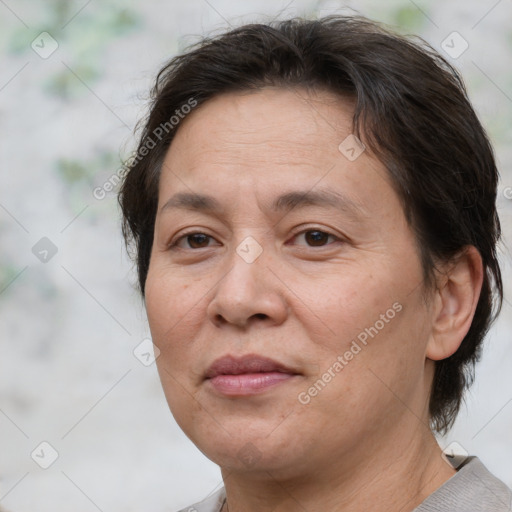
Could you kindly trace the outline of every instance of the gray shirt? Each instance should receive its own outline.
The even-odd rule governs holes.
[[[448,480],[439,488],[422,502],[413,512],[512,512],[512,491],[500,480],[490,473],[477,457],[468,457],[464,463],[459,468],[456,474]],[[180,512],[220,512],[225,499],[225,489],[222,488],[210,497],[201,502],[181,510]]]

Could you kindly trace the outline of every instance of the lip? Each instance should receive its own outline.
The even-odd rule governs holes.
[[[230,355],[219,358],[209,367],[205,374],[205,380],[219,393],[230,396],[240,396],[257,394],[284,383],[299,375],[296,371],[283,364],[263,356],[250,354],[240,357],[235,357]]]

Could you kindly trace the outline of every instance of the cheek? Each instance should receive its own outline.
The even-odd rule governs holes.
[[[192,285],[180,283],[177,279],[170,278],[168,273],[159,273],[153,270],[148,273],[145,298],[146,309],[153,342],[160,351],[156,364],[164,392],[170,409],[180,427],[186,431],[190,430],[190,425],[193,417],[201,411],[197,402],[190,399],[196,392],[193,384],[195,380],[195,372],[199,375],[200,371],[197,367],[198,355],[194,353],[195,347],[193,340],[199,328],[201,303],[198,303],[198,294],[192,294],[193,289]]]
[[[333,438],[340,438],[344,443],[351,441],[346,436],[363,436],[377,427],[404,413],[405,404],[416,411],[415,394],[423,380],[424,355],[422,347],[425,337],[425,332],[416,320],[419,319],[414,303],[409,302],[392,307],[396,303],[388,304],[389,297],[385,297],[383,310],[379,307],[373,310],[374,315],[364,311],[350,319],[340,315],[339,324],[341,334],[343,322],[348,326],[346,333],[332,337],[329,350],[324,353],[316,374],[311,377],[303,388],[301,398],[309,403],[304,406],[304,416],[313,418],[325,429],[332,429]],[[389,322],[380,319],[381,311]],[[362,328],[354,327],[355,323],[361,323]],[[386,315],[390,304],[392,312]],[[422,413],[419,407],[417,414]]]
[[[157,264],[151,264],[149,270],[145,288],[145,305],[151,330],[157,337],[168,336],[174,336],[177,330],[182,328],[182,324],[187,324],[193,316],[196,308],[201,306],[199,301],[202,295],[196,283],[180,277],[178,272]]]
[[[305,314],[301,316],[301,321],[317,345],[321,346],[333,354],[342,354],[349,346],[351,342],[361,333],[364,340],[365,329],[373,326],[393,305],[399,293],[394,291],[386,273],[378,279],[368,272],[367,268],[339,269],[321,279],[312,281],[308,275],[294,281],[294,292],[305,305]],[[395,311],[391,310],[388,316],[395,316]]]
[[[191,347],[190,340],[196,329],[197,312],[200,304],[197,304],[197,298],[190,293],[191,287],[187,284],[179,283],[176,279],[170,278],[168,273],[161,273],[150,270],[146,283],[145,303],[148,320],[153,342],[160,349],[160,356],[157,360],[157,365],[163,366],[169,371],[175,372],[185,364],[189,356],[187,348]]]
[[[296,283],[298,295],[308,297],[307,307],[312,313],[302,317],[302,325],[306,327],[314,343],[308,347],[310,352],[306,355],[306,359],[315,363],[311,368],[317,377],[330,369],[337,375],[336,382],[331,388],[341,387],[344,392],[354,397],[353,391],[349,389],[354,383],[362,394],[372,393],[372,383],[376,385],[376,377],[368,370],[373,370],[387,382],[397,383],[406,377],[413,381],[417,378],[410,373],[420,374],[424,363],[424,352],[428,334],[428,321],[421,293],[421,287],[417,287],[412,293],[410,284],[417,273],[415,267],[398,269],[390,265],[380,269],[374,265],[371,273],[365,267],[338,277],[331,275],[332,279],[315,283],[313,288],[307,279]],[[340,355],[343,361],[332,370]]]

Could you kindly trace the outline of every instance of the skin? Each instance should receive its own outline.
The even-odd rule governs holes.
[[[146,307],[154,343],[162,351],[156,362],[170,409],[181,428],[203,453],[221,467],[230,512],[311,511],[412,510],[456,472],[442,459],[440,450],[428,426],[428,399],[435,362],[454,353],[470,327],[482,281],[482,262],[476,250],[469,246],[451,266],[441,266],[436,289],[425,289],[416,241],[383,165],[367,150],[350,162],[337,147],[351,132],[352,103],[328,92],[267,88],[254,92],[220,94],[196,109],[181,124],[163,163],[152,253],[146,285]],[[298,376],[254,396],[228,397],[216,392],[203,376],[215,359],[225,355],[260,354],[292,367]],[[360,332],[374,325],[395,303],[402,307],[350,361],[305,405],[298,400],[347,351]],[[275,212],[269,207],[276,197],[291,190],[314,191],[336,191],[350,201],[343,209],[328,205],[299,206]],[[178,191],[213,195],[223,207],[218,213],[162,206]],[[250,235],[263,250],[251,264],[242,258],[236,248]],[[184,236],[201,232],[209,237]]]

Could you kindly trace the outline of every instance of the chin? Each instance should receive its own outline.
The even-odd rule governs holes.
[[[299,461],[305,457],[296,447],[297,443],[293,442],[289,435],[285,435],[286,440],[276,436],[262,436],[261,432],[257,435],[252,436],[248,435],[232,436],[225,432],[223,436],[214,437],[208,436],[200,440],[193,440],[206,457],[228,472],[247,473],[254,475],[261,473],[262,478],[268,479],[269,473],[282,476],[283,478],[292,477],[296,473]]]

